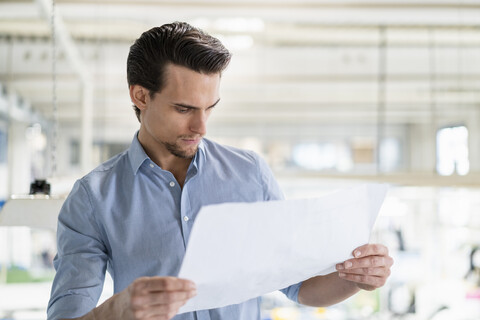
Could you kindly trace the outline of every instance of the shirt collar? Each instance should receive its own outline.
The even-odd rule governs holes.
[[[145,160],[149,159],[148,155],[145,152],[143,148],[138,140],[138,131],[137,131],[134,136],[133,140],[128,150],[128,154],[131,166],[134,173],[135,174],[136,174],[138,170]]]
[[[145,160],[150,159],[145,152],[138,139],[138,130],[135,134],[131,144],[128,150],[128,155],[133,172],[136,174],[138,170]],[[198,150],[194,157],[192,161],[192,165],[198,170],[200,169],[200,158],[205,159],[205,145],[203,139],[202,139],[199,145]]]
[[[194,161],[195,159],[195,163],[198,167],[199,163],[199,158],[202,158],[205,162],[206,157],[205,146],[205,141],[204,143],[205,138],[202,138],[202,139],[199,144],[197,152]]]

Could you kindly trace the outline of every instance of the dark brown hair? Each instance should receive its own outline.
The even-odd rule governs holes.
[[[155,27],[143,33],[134,43],[130,48],[127,63],[127,75],[128,85],[140,85],[148,89],[152,98],[156,92],[160,92],[165,85],[166,81],[164,78],[165,66],[170,63],[188,68],[197,72],[206,74],[221,73],[228,65],[231,58],[231,54],[222,44],[219,40],[184,22],[175,22],[170,24],[166,24],[159,27]],[[140,109],[134,105],[134,109],[139,122],[140,120]]]

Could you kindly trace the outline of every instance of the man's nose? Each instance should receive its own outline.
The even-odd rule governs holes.
[[[196,113],[190,125],[190,129],[191,131],[203,136],[204,135],[206,134],[206,124],[208,119],[208,115],[205,112],[201,111]]]

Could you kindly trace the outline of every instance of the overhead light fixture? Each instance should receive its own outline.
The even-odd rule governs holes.
[[[220,18],[215,20],[213,25],[218,31],[241,32],[262,32],[265,28],[265,24],[263,20],[258,18],[244,18],[239,17],[235,18]]]
[[[254,45],[254,38],[248,35],[227,35],[229,36],[221,35],[216,35],[217,38],[227,47],[233,50],[249,49],[250,48]]]

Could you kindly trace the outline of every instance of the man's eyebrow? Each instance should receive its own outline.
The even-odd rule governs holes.
[[[202,109],[199,107],[193,106],[181,103],[173,103],[173,105],[184,108],[191,109]],[[220,99],[220,97],[216,102],[207,108],[211,108],[215,106],[219,103]]]

